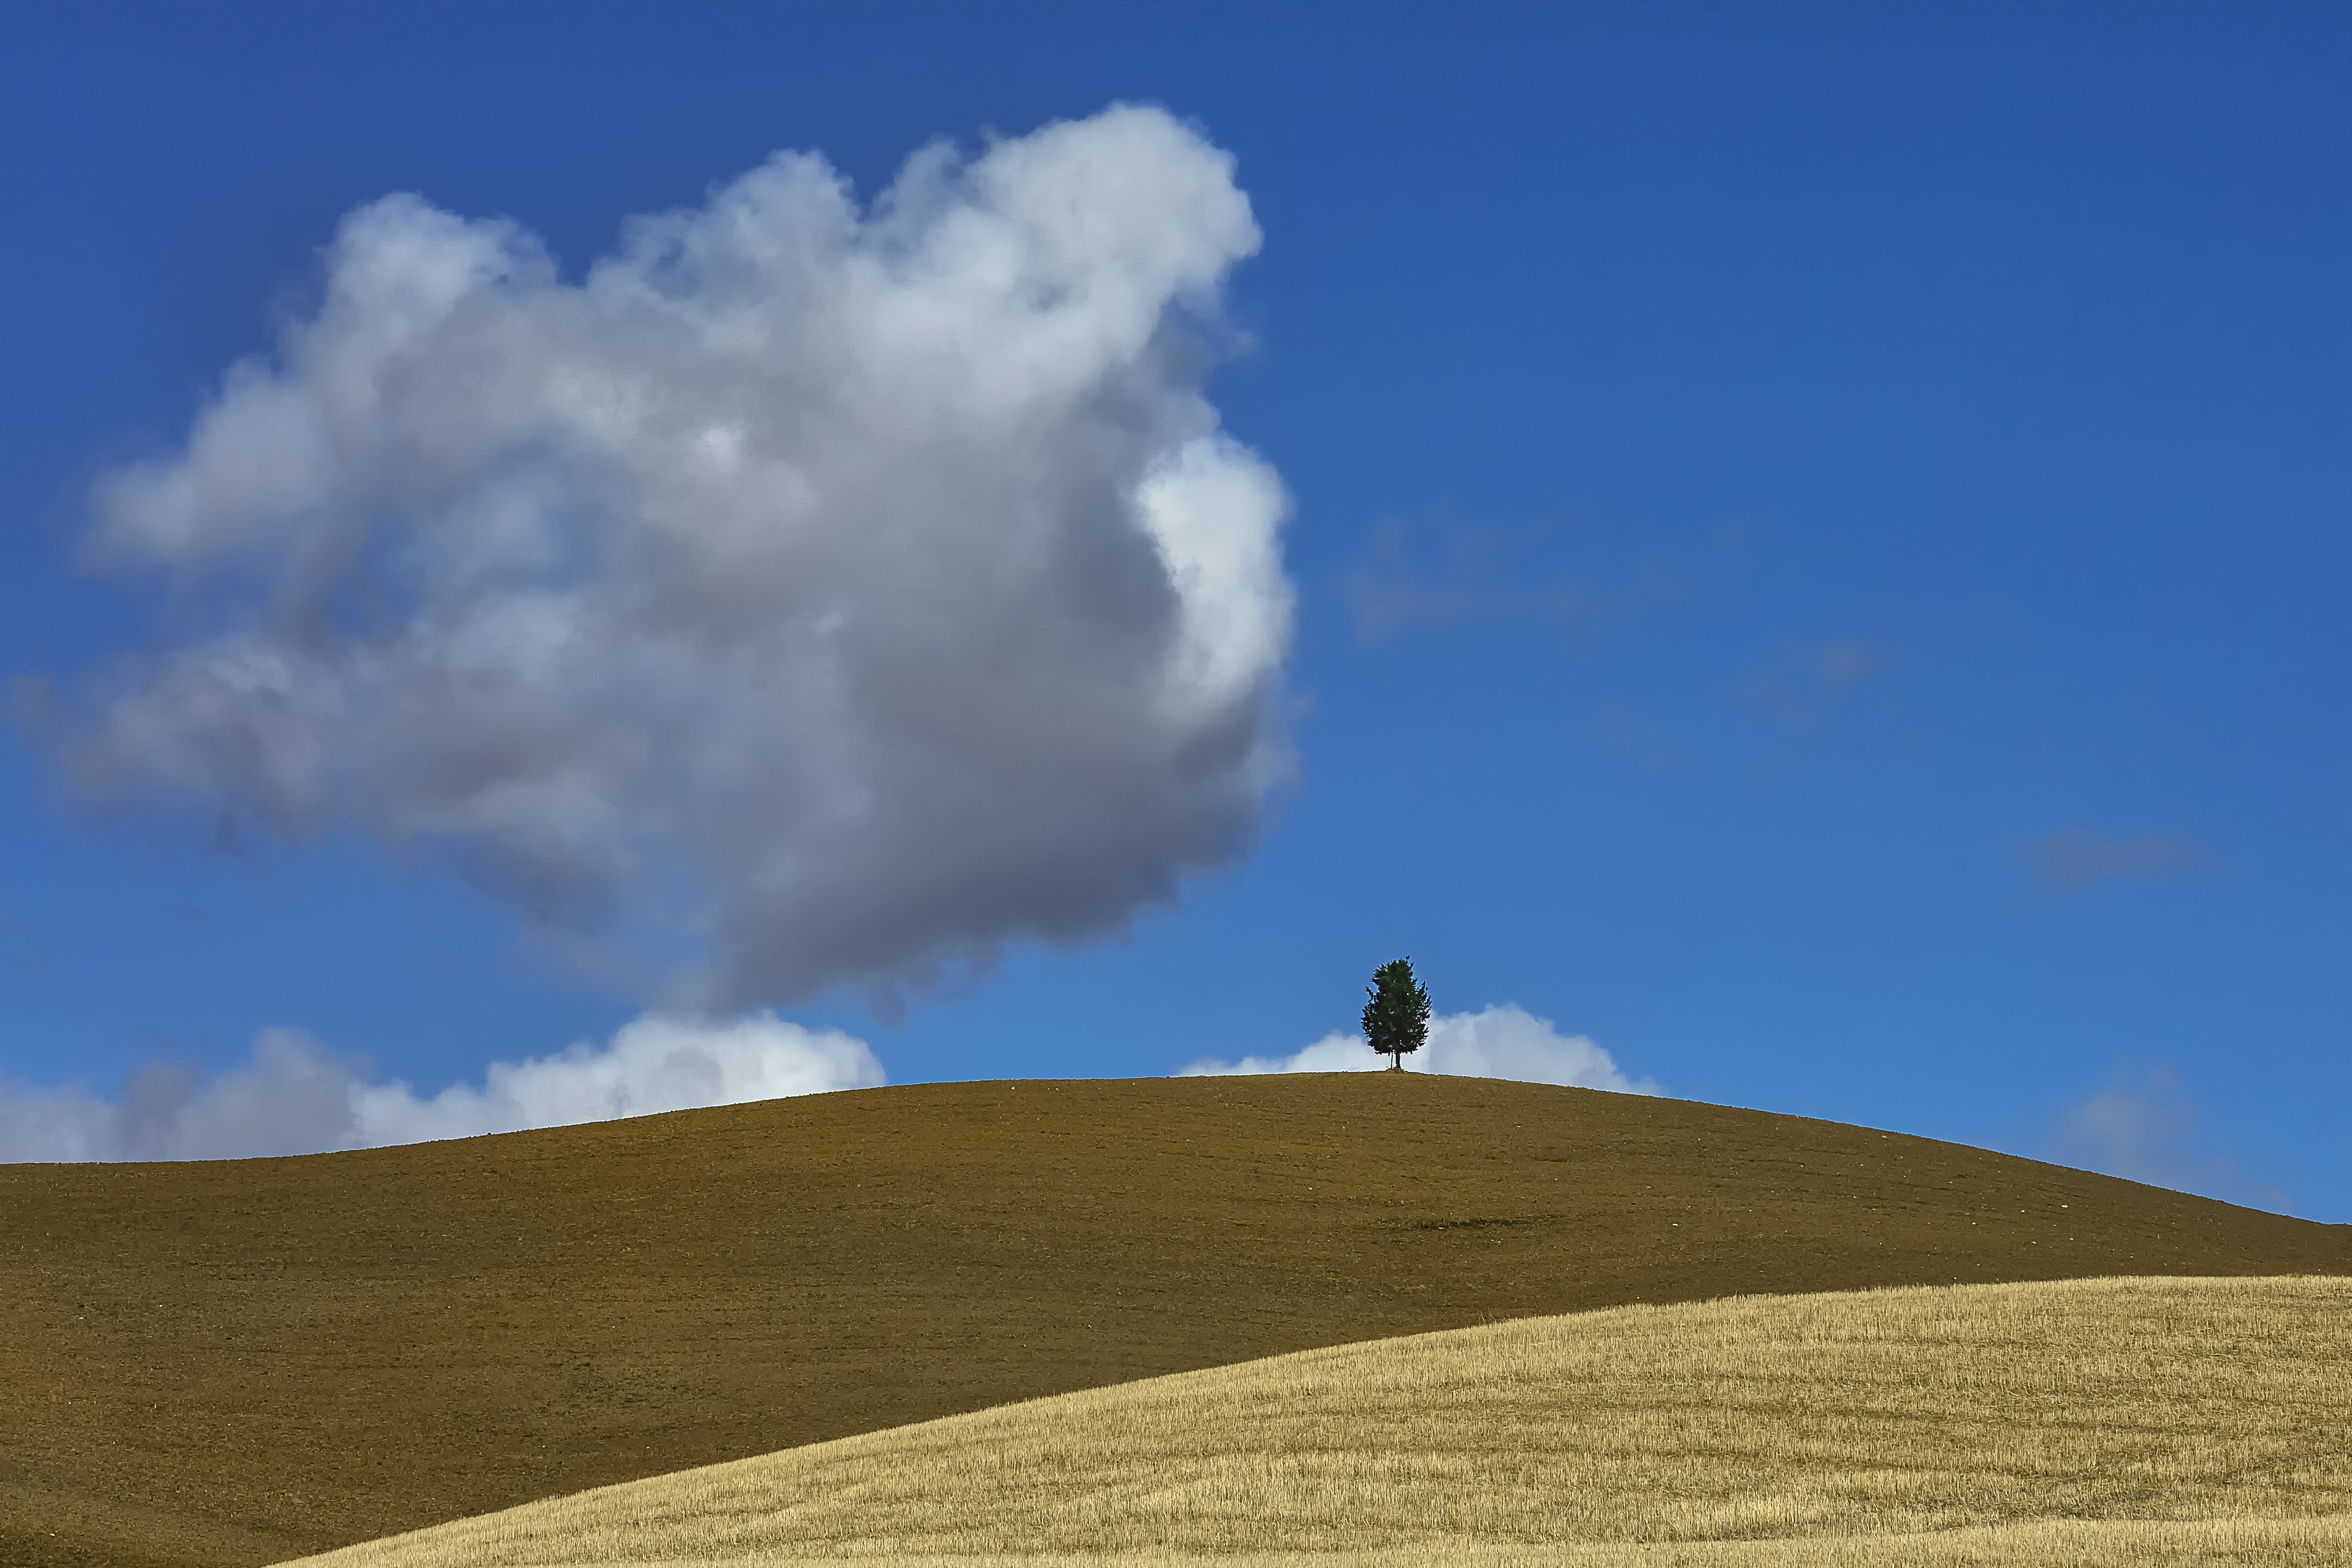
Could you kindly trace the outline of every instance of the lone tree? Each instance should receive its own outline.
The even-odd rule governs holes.
[[[1362,1031],[1372,1050],[1391,1056],[1391,1070],[1402,1071],[1403,1054],[1417,1051],[1425,1041],[1431,1006],[1426,989],[1416,981],[1409,957],[1385,963],[1377,969],[1361,1018]]]

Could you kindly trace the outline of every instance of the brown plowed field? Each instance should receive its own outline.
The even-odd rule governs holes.
[[[1350,1341],[1638,1301],[1862,1287],[2130,1274],[2352,1274],[2352,1232],[1958,1146],[1763,1113],[1565,1089],[1412,1074],[917,1085],[488,1138],[300,1159],[148,1166],[0,1167],[0,1566],[121,1568],[263,1563],[549,1495],[1038,1396]]]

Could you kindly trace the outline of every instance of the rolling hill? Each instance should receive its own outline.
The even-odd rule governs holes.
[[[11,1568],[236,1568],[583,1490],[1031,1398],[1313,1348],[1532,1316],[1736,1295],[2098,1276],[2352,1274],[2352,1228],[2317,1225],[1956,1145],[1766,1113],[1549,1087],[1410,1074],[912,1085],[352,1155],[181,1165],[0,1167],[0,1559]]]
[[[1699,1563],[2063,1563],[2124,1568],[2239,1555],[2286,1568],[2352,1556],[2352,1278],[2130,1279],[1826,1293],[1618,1309],[1353,1344],[1044,1399],[551,1500],[308,1559],[301,1568],[602,1568],[656,1563],[716,1568],[1008,1560],[1042,1552],[1059,1563],[1196,1561],[1232,1567],[1310,1552],[1319,1568],[1388,1562],[1440,1568],[1487,1557],[1653,1565],[1666,1549]]]

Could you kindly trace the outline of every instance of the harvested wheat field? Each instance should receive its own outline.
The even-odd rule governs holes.
[[[2133,1279],[1772,1297],[1546,1318],[1328,1349],[1018,1405],[556,1500],[311,1559],[310,1568],[570,1568],[611,1563],[718,1564],[1087,1557],[1133,1562],[1278,1552],[1380,1562],[1454,1563],[1478,1546],[1497,1561],[1814,1563],[1834,1560],[2045,1563],[2058,1552],[2120,1564],[2241,1541],[2258,1561],[2308,1563],[2352,1551],[2352,1278],[2252,1281]]]
[[[1490,1081],[1374,1073],[1254,1078],[912,1085],[342,1155],[177,1165],[0,1167],[0,1559],[9,1568],[244,1568],[592,1488],[1051,1395],[1323,1346],[1595,1308],[1751,1294],[2127,1274],[2352,1274],[2352,1231],[1955,1145],[1728,1107]]]

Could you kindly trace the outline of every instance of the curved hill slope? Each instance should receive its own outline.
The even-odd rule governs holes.
[[[1235,1558],[1313,1552],[1325,1559],[1455,1564],[1479,1552],[1579,1550],[1631,1563],[1672,1542],[1740,1561],[1817,1563],[1835,1552],[1867,1562],[2210,1563],[2231,1542],[2283,1566],[2352,1556],[2352,1278],[2265,1281],[2138,1279],[1909,1289],[1615,1309],[1337,1347],[1025,1403],[553,1500],[310,1559],[304,1568],[596,1568],[642,1563],[732,1568],[1051,1555],[1057,1563]]]
[[[549,1496],[1037,1396],[1325,1345],[1598,1307],[1741,1294],[2127,1274],[2352,1273],[2352,1228],[2316,1225],[1953,1145],[1695,1103],[1413,1073],[913,1085],[343,1155],[174,1165],[0,1167],[0,1561],[14,1568],[139,1568],[260,1563]]]

